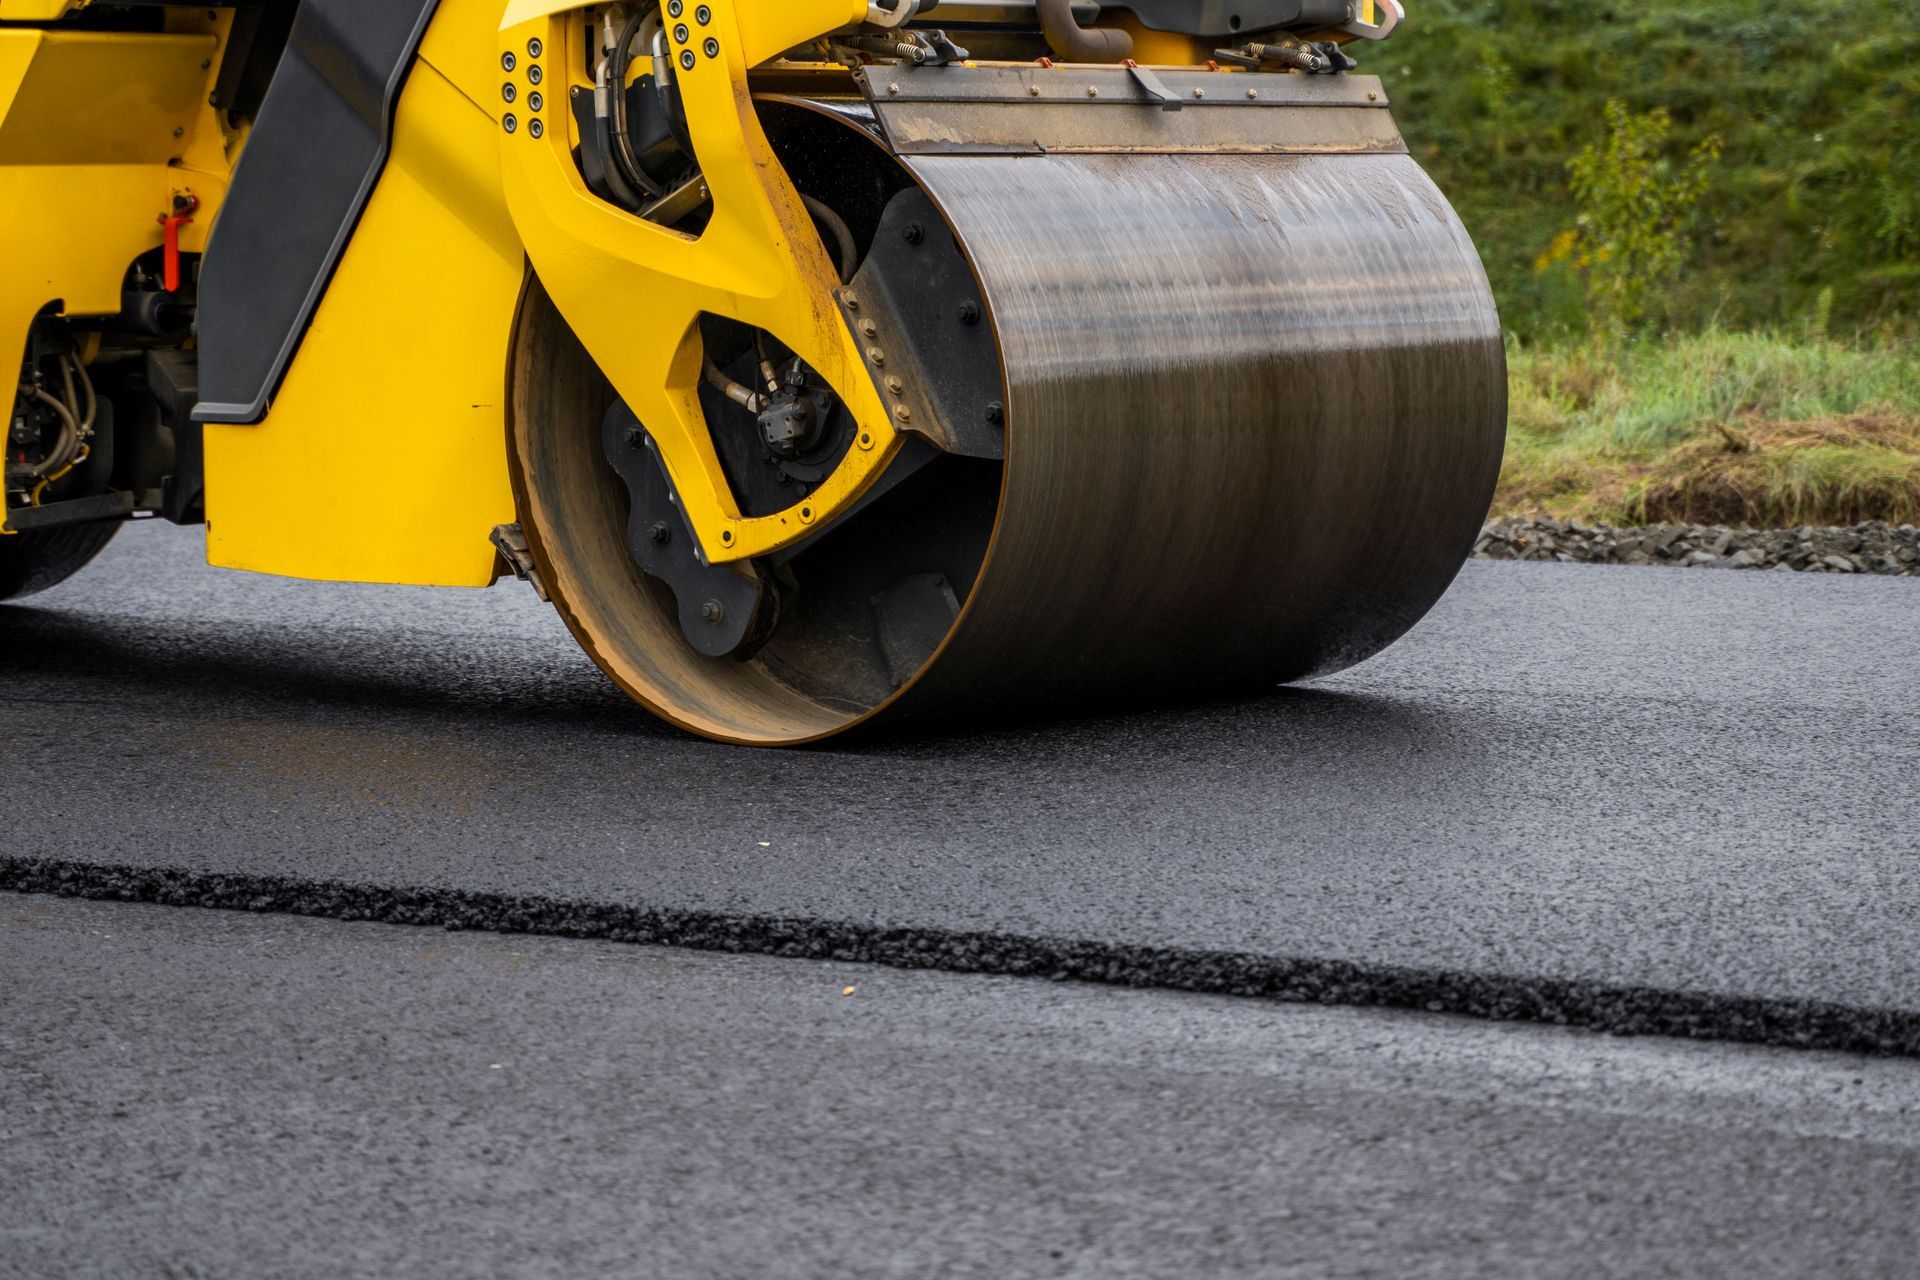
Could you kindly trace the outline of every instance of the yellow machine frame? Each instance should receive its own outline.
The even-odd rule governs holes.
[[[486,0],[441,0],[397,105],[390,156],[265,418],[258,425],[204,427],[209,559],[217,565],[321,579],[483,586],[500,570],[489,531],[515,518],[507,474],[504,382],[511,323],[529,263],[615,389],[648,427],[709,562],[739,561],[787,546],[858,498],[898,451],[902,439],[867,371],[863,351],[831,302],[840,281],[809,215],[758,125],[747,83],[749,68],[865,16],[865,0],[706,0],[669,24],[678,77],[713,208],[705,232],[693,238],[614,208],[591,194],[568,155],[575,138],[565,92],[588,84],[586,0]],[[0,280],[0,351],[22,351],[31,319],[49,305],[66,317],[116,312],[127,263],[160,244],[159,219],[177,193],[200,202],[180,248],[203,251],[244,140],[207,101],[230,19],[223,10],[168,8],[165,32],[147,35],[0,27],[0,200],[15,268]],[[856,448],[807,499],[771,516],[743,516],[726,483],[697,398],[703,358],[698,321],[705,313],[768,330],[823,376],[857,420]],[[86,0],[0,0],[0,18],[47,21]],[[537,63],[550,70],[541,111],[529,113],[525,69]],[[521,113],[509,131],[501,86],[516,79]],[[1164,39],[1141,50],[1156,58],[1181,52]]]

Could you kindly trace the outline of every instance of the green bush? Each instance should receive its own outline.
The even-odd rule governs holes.
[[[1679,158],[1716,136],[1725,149],[1694,209],[1695,224],[1674,277],[1645,297],[1650,319],[1679,328],[1780,327],[1817,314],[1823,289],[1835,328],[1910,331],[1920,278],[1920,21],[1906,0],[1679,0],[1647,6],[1564,0],[1419,0],[1395,40],[1355,50],[1365,71],[1383,76],[1410,147],[1455,203],[1482,250],[1509,329],[1528,340],[1593,330],[1587,281],[1570,258],[1537,272],[1535,264],[1582,212],[1566,167],[1585,147],[1607,147],[1606,103],[1617,100],[1634,116],[1665,110],[1673,128],[1664,153]]]

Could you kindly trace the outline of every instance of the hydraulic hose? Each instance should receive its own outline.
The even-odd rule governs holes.
[[[626,74],[630,61],[630,47],[651,9],[643,8],[633,13],[622,28],[608,57],[609,133],[614,166],[629,185],[656,201],[667,193],[665,189],[648,175],[633,151],[628,132]]]
[[[1132,38],[1126,31],[1110,28],[1081,28],[1072,13],[1072,0],[1038,0],[1036,5],[1045,41],[1056,55],[1065,61],[1089,63],[1115,63],[1125,61],[1132,54]]]
[[[815,219],[826,227],[835,241],[839,252],[839,269],[842,283],[850,281],[855,271],[858,255],[855,240],[847,223],[829,206],[822,201],[805,193],[800,193],[802,202]]]

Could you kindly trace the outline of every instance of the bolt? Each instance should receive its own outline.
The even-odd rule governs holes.
[[[704,42],[703,47],[704,51],[709,58],[717,58],[720,52],[720,45],[716,38],[709,37]]]
[[[625,443],[631,448],[640,448],[644,445],[646,437],[643,429],[638,426],[628,427],[625,433]]]
[[[896,396],[904,394],[904,381],[897,376],[889,375],[884,382],[890,392]]]
[[[860,305],[859,301],[857,296],[850,293],[845,295],[845,304],[848,310],[858,310]]]
[[[693,69],[696,63],[696,56],[692,50],[683,50],[680,56],[680,62],[683,69],[690,71]]]
[[[986,405],[985,418],[989,424],[998,426],[1004,422],[1005,412],[1003,404],[997,400]]]
[[[1204,99],[1205,95],[1205,91],[1204,88],[1196,87],[1193,92],[1193,96],[1197,99]]]
[[[887,90],[890,95],[898,95],[901,91],[898,83],[888,83]]]
[[[670,17],[677,18],[681,16],[683,12],[683,0],[669,0],[667,8]]]
[[[866,355],[870,362],[877,366],[884,366],[884,352],[876,346],[867,348]]]
[[[527,43],[527,51],[530,57],[536,58],[540,57],[544,50],[543,42],[537,37],[532,37]]]
[[[543,79],[542,69],[537,63],[528,67],[527,74],[528,81],[532,84],[537,85],[541,83]]]
[[[543,136],[544,128],[542,121],[536,118],[530,121],[529,126],[529,132],[530,136],[537,139]]]
[[[1028,89],[1029,96],[1036,97],[1041,96],[1042,90],[1038,85],[1030,85]]]
[[[704,605],[702,611],[703,618],[710,624],[718,624],[725,618],[724,608],[718,600],[708,600]]]
[[[977,323],[980,317],[978,305],[972,301],[965,301],[960,304],[957,310],[957,318],[963,325],[973,325]]]
[[[911,420],[911,411],[905,404],[895,406],[894,413],[896,420],[904,424]]]
[[[1369,101],[1378,101],[1379,96],[1377,92],[1369,92],[1367,96]]]
[[[185,128],[177,126],[172,130],[172,136],[176,138],[183,136]]]
[[[710,23],[712,15],[710,8],[706,5],[702,4],[696,8],[695,14],[696,20],[702,27]]]
[[[200,68],[204,70],[211,68],[211,59],[203,59],[200,64]]]
[[[665,522],[655,522],[650,528],[650,538],[654,543],[663,545],[669,543],[671,539],[671,529]]]
[[[689,35],[688,27],[683,23],[675,25],[673,32],[673,36],[675,43],[683,44],[687,42]]]
[[[869,318],[860,322],[860,331],[864,337],[872,338],[877,336],[878,328],[876,323]]]
[[[501,64],[503,71],[511,72],[517,67],[517,59],[515,53],[508,51],[501,55]]]
[[[932,585],[938,588],[946,586],[946,580],[943,575],[935,575],[932,579]]]
[[[517,88],[515,84],[509,81],[503,84],[502,89],[502,94],[503,100],[510,103],[515,101],[517,97]]]
[[[908,222],[902,230],[903,239],[910,245],[918,245],[924,240],[924,229],[916,222]]]
[[[1086,93],[1089,98],[1097,98],[1100,92],[1096,86],[1089,85],[1086,90]]]
[[[1251,100],[1259,98],[1257,90],[1251,88],[1247,90],[1246,97]]]

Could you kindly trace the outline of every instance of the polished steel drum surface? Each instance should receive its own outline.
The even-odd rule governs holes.
[[[947,212],[977,266],[1000,337],[1010,398],[1005,490],[990,555],[959,626],[909,699],[933,704],[1018,707],[1143,699],[1269,686],[1357,663],[1400,636],[1438,599],[1472,548],[1498,475],[1506,408],[1504,353],[1494,303],[1478,256],[1459,220],[1426,175],[1407,156],[1179,156],[918,157],[909,165]]]
[[[985,560],[947,641],[905,687],[869,697],[822,697],[769,662],[698,658],[680,642],[663,594],[635,570],[620,537],[624,498],[589,439],[608,392],[534,282],[521,323],[513,385],[517,490],[542,570],[577,637],[621,686],[662,715],[714,738],[777,744],[826,737],[885,710],[885,723],[994,719],[1267,688],[1362,661],[1404,633],[1437,601],[1471,550],[1498,475],[1506,406],[1504,355],[1496,311],[1476,250],[1442,195],[1408,156],[1186,154],[940,155],[903,160],[946,215],[978,275],[1005,362],[1007,444],[998,512]]]

